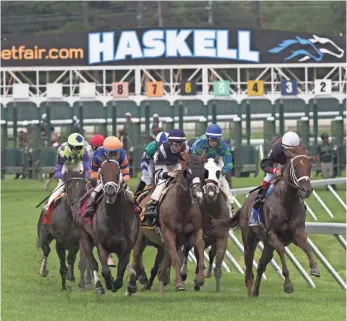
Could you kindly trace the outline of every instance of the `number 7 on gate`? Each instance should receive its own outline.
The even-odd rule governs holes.
[[[147,86],[146,90],[148,98],[149,97],[162,97],[163,95],[163,82],[161,81],[157,81],[159,82],[147,82]]]

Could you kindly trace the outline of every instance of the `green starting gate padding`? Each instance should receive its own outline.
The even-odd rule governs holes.
[[[309,128],[309,121],[308,117],[302,117],[301,119],[297,121],[297,132],[300,138],[300,141],[306,148],[309,144],[309,137],[310,133]]]
[[[259,154],[255,147],[251,145],[243,145],[233,148],[233,154],[234,158],[233,162],[235,177],[248,177],[250,173],[254,173],[256,177],[258,174]]]

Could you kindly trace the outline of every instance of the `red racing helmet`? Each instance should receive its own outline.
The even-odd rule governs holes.
[[[99,147],[103,146],[103,145],[105,138],[103,135],[97,134],[95,135],[91,138],[90,143],[94,149],[95,149]]]

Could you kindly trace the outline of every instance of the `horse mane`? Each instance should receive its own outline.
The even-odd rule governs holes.
[[[66,182],[73,178],[85,177],[84,176],[84,171],[80,172],[81,171],[69,171],[64,174],[64,178]]]

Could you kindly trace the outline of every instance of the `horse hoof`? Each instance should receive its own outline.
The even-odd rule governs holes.
[[[112,292],[115,292],[121,288],[122,288],[123,284],[123,281],[121,280],[117,280],[117,278],[114,282],[113,286],[115,287],[112,289]]]
[[[200,292],[200,286],[196,285],[194,286],[194,290],[198,292],[199,290]]]
[[[149,280],[148,279],[147,277],[139,276],[138,281],[139,281],[141,285],[145,286],[147,285]]]
[[[180,291],[185,291],[184,284],[177,284],[175,289],[177,292]]]
[[[66,279],[71,282],[75,282],[75,277],[71,277],[69,278]]]
[[[142,288],[146,291],[150,291],[152,286],[147,285]]]
[[[291,285],[287,286],[284,287],[284,292],[288,294],[295,292],[294,291],[294,287]]]
[[[205,277],[207,278],[211,278],[212,276],[212,271],[208,271],[206,272],[205,270]]]
[[[186,281],[187,278],[187,274],[181,274],[181,278],[183,282]]]
[[[127,290],[127,292],[131,295],[136,293],[137,292],[137,288],[136,284],[135,286],[128,285]]]
[[[202,281],[204,280],[200,281],[196,279],[194,281],[195,286],[200,287],[204,285],[204,281]]]
[[[40,271],[40,276],[42,277],[46,277],[48,275],[48,271]]]
[[[318,269],[311,269],[310,274],[310,275],[318,277],[320,277],[320,273]]]
[[[113,278],[109,278],[111,279],[105,280],[105,285],[107,290],[113,290],[114,286],[114,282]]]
[[[103,288],[101,287],[97,287],[99,288],[95,288],[95,295],[101,295],[105,294],[105,292]]]
[[[253,291],[252,294],[253,297],[258,297],[259,296],[259,292],[257,292]]]

